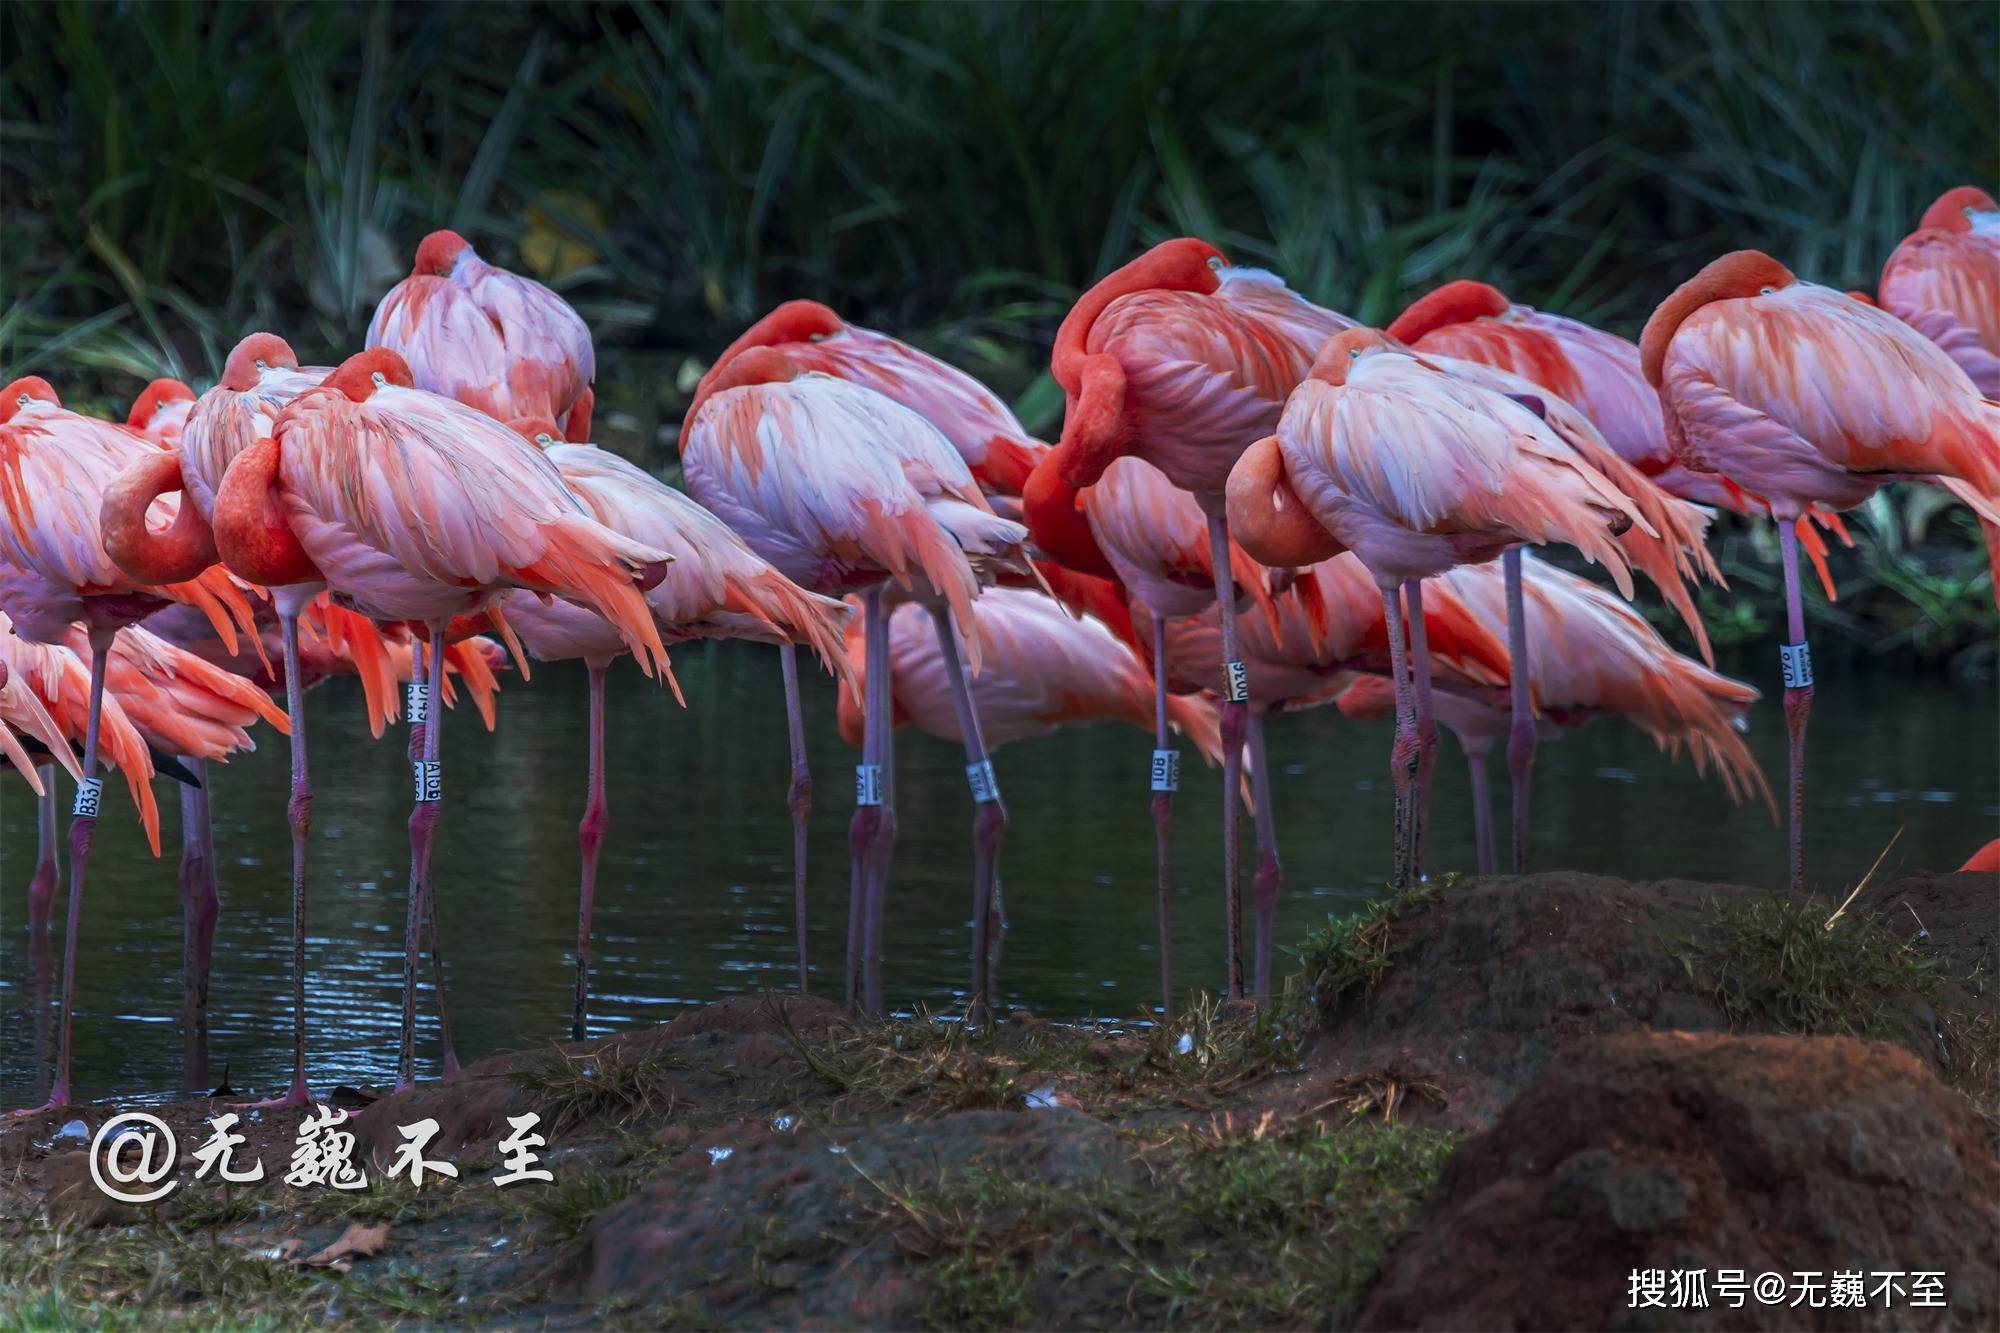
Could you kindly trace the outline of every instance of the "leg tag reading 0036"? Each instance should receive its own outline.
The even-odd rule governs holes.
[[[998,801],[1000,797],[996,776],[990,759],[966,765],[966,775],[975,803],[988,803]]]
[[[94,776],[82,779],[78,784],[72,811],[73,817],[97,818],[100,810],[103,779]]]
[[[1151,791],[1172,793],[1178,790],[1180,765],[1179,752],[1175,749],[1156,749],[1152,751],[1151,774]]]
[[[413,680],[407,686],[407,719],[412,724],[427,722],[428,717],[429,688],[427,682]]]
[[[412,762],[415,800],[420,803],[438,802],[441,798],[441,761],[431,760],[417,760]]]
[[[1226,698],[1230,702],[1246,702],[1248,698],[1247,681],[1247,668],[1242,661],[1229,661],[1224,663],[1225,673]]]
[[[856,786],[856,802],[858,806],[882,806],[882,766],[878,764],[862,764],[855,767]]]
[[[1805,642],[1791,644],[1782,644],[1780,648],[1784,687],[1788,689],[1809,688],[1814,684],[1809,648]]]

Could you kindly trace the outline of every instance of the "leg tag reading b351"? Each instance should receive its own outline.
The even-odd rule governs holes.
[[[1809,688],[1814,684],[1809,648],[1805,642],[1791,644],[1782,644],[1780,648],[1784,687],[1788,689]]]
[[[996,776],[990,759],[966,765],[966,774],[971,792],[976,803],[988,803],[998,801],[1000,797]]]
[[[1152,751],[1151,774],[1151,791],[1171,793],[1178,791],[1180,757],[1177,749],[1156,749]]]
[[[85,817],[94,819],[99,816],[103,783],[101,778],[93,776],[82,779],[78,784],[72,811],[73,817]]]
[[[1229,661],[1224,663],[1226,700],[1233,703],[1248,702],[1247,680],[1247,668],[1242,661]]]
[[[855,767],[856,786],[856,802],[858,806],[879,806],[883,804],[882,791],[882,766],[878,764],[862,764]]]
[[[412,762],[414,781],[414,798],[419,803],[430,803],[441,801],[441,761],[431,760],[417,760]]]
[[[407,704],[406,711],[408,721],[413,724],[426,722],[428,718],[429,686],[427,682],[412,680],[407,687]]]

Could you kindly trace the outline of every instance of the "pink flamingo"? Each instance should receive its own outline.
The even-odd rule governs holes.
[[[159,378],[150,382],[135,401],[127,417],[126,425],[156,443],[168,447],[177,446],[197,398],[191,388],[177,379]]]
[[[1712,764],[1731,800],[1740,804],[1753,795],[1761,797],[1775,820],[1776,810],[1768,785],[1739,733],[1744,713],[1759,692],[1672,650],[1639,614],[1594,584],[1530,558],[1523,560],[1525,617],[1531,640],[1547,648],[1529,663],[1540,725],[1550,739],[1602,716],[1623,716],[1646,732],[1662,750],[1677,756],[1684,746],[1701,774]],[[1494,744],[1512,732],[1512,712],[1469,692],[1439,692],[1437,717],[1457,735],[1471,771],[1477,848],[1481,873],[1492,873],[1496,863],[1486,805],[1485,760]],[[1513,594],[1500,570],[1490,564],[1460,567],[1438,577],[1435,591],[1453,593],[1489,631],[1511,624]],[[1387,678],[1360,678],[1338,698],[1347,716],[1377,718],[1393,715],[1393,691]]]
[[[1066,395],[1062,443],[1040,463],[1079,491],[1094,484],[1119,454],[1139,455],[1199,501],[1206,517],[1216,596],[1224,605],[1236,603],[1223,495],[1230,469],[1246,447],[1274,429],[1287,396],[1311,366],[1315,349],[1353,321],[1301,299],[1271,273],[1233,268],[1216,248],[1195,238],[1168,240],[1103,279],[1080,297],[1058,330],[1051,369]],[[1234,621],[1223,624],[1224,886],[1228,995],[1243,995],[1235,797],[1249,720],[1243,668],[1236,654]]]
[[[648,674],[666,669],[666,655],[641,593],[662,574],[667,555],[613,533],[591,518],[542,453],[505,426],[452,400],[413,389],[409,366],[392,350],[376,349],[350,358],[319,387],[300,394],[279,413],[268,435],[237,454],[224,477],[214,507],[216,543],[233,570],[274,586],[322,581],[337,598],[373,619],[422,623],[432,644],[442,644],[453,617],[479,612],[504,589],[517,587],[564,596],[592,605],[612,619]],[[441,803],[440,718],[424,728],[424,757],[414,762],[417,798],[410,821],[412,870],[408,911],[398,1083],[407,1086],[414,1078],[414,999],[419,930],[431,893],[430,855]],[[430,697],[442,695],[444,653],[429,653]]]
[[[1786,594],[1788,641],[1781,649],[1790,753],[1790,883],[1802,889],[1803,744],[1813,691],[1799,589],[1794,521],[1812,503],[1839,510],[1860,504],[1891,479],[1935,477],[1987,521],[2000,521],[2000,406],[1986,400],[1944,351],[1892,315],[1834,290],[1799,281],[1782,264],[1757,251],[1739,251],[1715,260],[1666,299],[1647,322],[1641,344],[1644,373],[1659,390],[1670,440],[1686,467],[1714,472],[1769,501],[1778,531]]]
[[[10,666],[7,657],[0,655],[0,757],[19,772],[39,801],[48,796],[54,780],[45,782],[39,770],[59,764],[78,780],[83,775],[69,741],[44,704]],[[51,802],[45,806],[48,827],[42,831],[42,856],[53,857],[54,806]],[[47,758],[38,758],[21,741],[24,734]],[[52,865],[47,890],[52,893],[55,882]],[[5,641],[0,641],[0,653],[4,655]],[[32,923],[37,931],[46,923]]]
[[[1116,631],[1092,616],[1076,616],[1041,591],[1000,587],[982,596],[975,633],[982,669],[968,682],[980,735],[989,753],[1018,740],[1048,735],[1065,725],[1118,720],[1144,730],[1183,732],[1211,765],[1220,759],[1219,719],[1214,705],[1202,697],[1155,695],[1150,672]],[[933,633],[919,606],[903,603],[888,615],[889,708],[892,726],[910,725],[946,741],[963,742],[966,737],[953,681],[965,679],[961,664],[945,661],[945,642]],[[845,682],[838,705],[841,734],[850,746],[863,744],[865,719],[860,690]],[[997,964],[1004,912],[996,886],[987,932],[993,949],[986,963],[985,993],[998,995]],[[865,646],[860,626],[849,626],[847,656],[866,688]],[[1162,916],[1163,1003],[1171,1004],[1170,929]]]
[[[10,616],[18,633],[42,643],[63,641],[73,623],[82,621],[90,637],[92,688],[83,756],[84,773],[70,831],[71,877],[61,1007],[61,1037],[49,1107],[68,1103],[77,933],[101,783],[95,779],[98,726],[106,661],[117,632],[172,600],[201,605],[225,636],[233,637],[236,624],[249,625],[249,607],[238,590],[220,570],[205,570],[185,579],[152,580],[130,576],[106,552],[120,535],[100,522],[100,508],[123,470],[162,451],[130,429],[67,411],[45,380],[28,376],[0,390],[0,511],[0,608]],[[152,515],[166,524],[163,543],[204,547],[208,539],[192,510],[163,498]]]
[[[1376,330],[1354,329],[1331,338],[1288,404],[1277,433],[1248,449],[1229,480],[1230,519],[1249,553],[1271,564],[1307,564],[1352,549],[1382,588],[1398,699],[1398,737],[1391,764],[1397,790],[1396,884],[1421,874],[1429,775],[1436,747],[1421,582],[1459,564],[1484,562],[1521,543],[1568,542],[1610,571],[1623,594],[1631,594],[1628,562],[1612,533],[1641,520],[1632,501],[1589,465],[1529,407],[1443,370]],[[1406,664],[1403,597],[1408,600],[1410,680]]]
[[[560,421],[570,440],[589,440],[594,400],[595,361],[589,330],[577,312],[545,285],[484,262],[463,236],[447,229],[429,233],[418,246],[411,274],[385,294],[371,319],[364,346],[396,350],[410,367],[416,386],[468,404],[503,422],[526,416]]]
[[[977,665],[973,604],[982,582],[1008,570],[1029,577],[1023,526],[994,515],[961,456],[937,428],[916,412],[860,384],[800,369],[783,348],[754,347],[732,356],[692,415],[681,452],[690,493],[799,586],[822,593],[862,592],[869,663],[881,663],[888,649],[882,587],[891,580],[929,606],[941,645],[950,642],[955,626]],[[853,865],[849,939],[848,999],[859,997],[868,1012],[881,1012],[880,953],[889,859],[895,836],[894,769],[886,672],[876,672],[869,699],[863,764],[857,769],[857,809],[849,828]],[[962,676],[953,691],[964,712],[968,777],[974,800],[973,1017],[983,1018],[987,920],[1005,813]],[[945,656],[954,669],[959,659],[954,647]]]
[[[618,456],[586,444],[564,444],[552,421],[520,420],[513,425],[557,466],[566,485],[602,525],[674,557],[666,576],[645,595],[663,641],[670,644],[710,638],[736,638],[776,644],[789,656],[794,644],[807,644],[831,670],[841,669],[840,628],[848,612],[841,603],[804,591],[758,556],[726,524],[688,497]],[[579,827],[582,864],[572,1041],[585,1039],[592,909],[600,849],[608,826],[604,763],[605,682],[611,662],[628,651],[616,628],[601,616],[572,604],[515,592],[504,599],[506,615],[531,655],[540,660],[584,659],[589,673],[590,782],[585,813]],[[805,882],[798,878],[794,887],[798,977],[801,994],[808,986]]]
[[[1879,289],[1880,305],[1944,348],[1986,398],[2000,400],[2000,206],[1985,192],[1971,186],[1947,190],[1923,215],[1918,230],[1901,242],[1885,264]]]

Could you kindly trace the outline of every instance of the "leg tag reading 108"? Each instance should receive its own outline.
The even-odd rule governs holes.
[[[1247,682],[1247,668],[1242,661],[1230,661],[1224,663],[1225,675],[1226,697],[1229,702],[1247,702],[1248,697]]]
[[[1177,792],[1178,788],[1180,765],[1178,749],[1156,749],[1152,751],[1151,774],[1151,790],[1157,793],[1161,792],[1170,793]]]
[[[1000,799],[996,776],[990,759],[968,765],[965,770],[971,792],[976,803],[991,803]]]
[[[437,802],[441,800],[441,761],[431,760],[412,761],[415,800],[420,803]]]
[[[882,806],[882,766],[878,764],[862,764],[855,767],[857,806]]]
[[[428,717],[429,688],[427,682],[413,680],[407,686],[407,718],[412,724],[426,722]]]
[[[72,811],[73,817],[97,818],[100,812],[101,796],[103,780],[95,776],[81,779],[78,785]]]
[[[1808,688],[1814,684],[1809,649],[1805,642],[1791,644],[1781,644],[1780,648],[1784,687],[1789,689]]]

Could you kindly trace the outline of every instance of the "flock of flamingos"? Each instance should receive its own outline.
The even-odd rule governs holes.
[[[30,928],[46,930],[58,877],[54,766],[76,777],[58,1052],[49,1106],[68,1102],[77,941],[104,763],[121,771],[157,855],[156,768],[185,782],[184,835],[207,841],[200,775],[265,721],[291,738],[294,1074],[277,1106],[306,1103],[305,940],[312,797],[302,715],[307,687],[333,673],[357,674],[374,734],[407,709],[414,789],[398,1079],[413,1081],[416,981],[436,881],[430,855],[443,803],[441,705],[462,694],[491,721],[496,667],[581,657],[589,668],[591,780],[584,817],[574,1036],[584,1035],[595,867],[607,826],[602,757],[606,670],[623,654],[676,690],[667,648],[706,636],[754,639],[780,648],[791,742],[799,985],[805,986],[807,773],[795,646],[806,646],[841,683],[841,729],[857,745],[846,983],[849,1002],[877,1013],[895,812],[894,728],[907,722],[963,744],[975,813],[970,1015],[984,1019],[997,949],[997,867],[1006,818],[991,749],[1069,721],[1118,717],[1156,732],[1149,781],[1159,839],[1161,995],[1172,995],[1167,837],[1179,769],[1174,730],[1223,768],[1228,992],[1245,993],[1236,822],[1255,813],[1253,991],[1267,991],[1278,866],[1261,729],[1278,712],[1330,701],[1352,715],[1394,715],[1394,883],[1422,874],[1438,721],[1456,731],[1471,762],[1481,869],[1497,861],[1486,805],[1486,758],[1501,741],[1511,775],[1513,866],[1527,863],[1530,773],[1538,734],[1615,713],[1777,810],[1738,731],[1756,689],[1716,673],[1690,586],[1721,577],[1703,543],[1717,508],[1775,521],[1789,618],[1781,655],[1790,746],[1790,874],[1799,885],[1803,745],[1813,686],[1799,598],[1801,546],[1825,579],[1824,534],[1845,537],[1838,515],[1892,481],[1944,486],[2000,532],[2000,209],[1981,190],[1947,192],[1886,262],[1877,299],[1809,284],[1754,250],[1718,257],[1661,302],[1637,344],[1463,280],[1427,294],[1384,330],[1362,327],[1192,238],[1162,242],[1085,291],[1059,327],[1051,365],[1067,402],[1059,443],[1035,441],[998,397],[962,371],[808,300],[784,303],[730,344],[701,380],[678,441],[687,494],[590,443],[594,357],[586,324],[549,288],[485,263],[458,234],[434,232],[372,318],[365,349],[333,368],[303,366],[280,336],[246,336],[206,394],[155,381],[120,424],[70,411],[41,377],[15,379],[0,396],[0,751],[43,802]],[[203,1032],[216,891],[210,855],[183,884],[190,1023]],[[1701,660],[1678,653],[1628,606],[1636,571],[1677,611]],[[1618,595],[1525,553],[1554,542],[1603,567]]]

